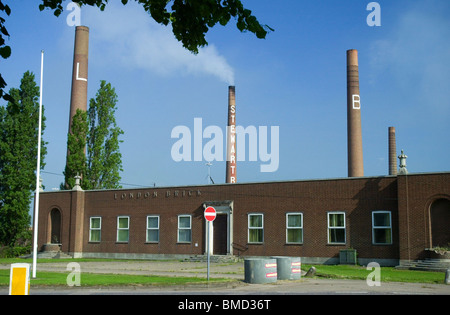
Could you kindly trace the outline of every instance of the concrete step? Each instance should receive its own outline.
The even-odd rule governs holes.
[[[217,263],[226,263],[235,262],[239,261],[239,257],[231,255],[211,255],[210,258],[210,262]],[[207,262],[207,255],[193,255],[188,258],[184,259],[184,261],[197,262]]]
[[[60,251],[46,251],[42,252],[38,252],[37,254],[37,258],[40,259],[69,259],[73,258],[72,256],[67,254]],[[33,258],[33,253],[26,255],[19,257],[22,258]]]
[[[427,259],[423,260],[417,260],[408,262],[404,262],[399,266],[396,267],[396,269],[405,269],[414,270],[429,271],[442,272],[446,272],[447,269],[450,269],[450,260],[448,259]]]

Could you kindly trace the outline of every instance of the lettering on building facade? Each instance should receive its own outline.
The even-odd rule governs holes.
[[[113,197],[115,201],[116,200],[150,199],[157,198],[175,198],[182,197],[180,198],[187,197],[197,197],[201,196],[201,190],[167,190],[165,191],[146,191],[130,192],[114,193]]]

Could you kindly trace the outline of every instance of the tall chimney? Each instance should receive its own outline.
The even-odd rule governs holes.
[[[87,112],[87,102],[88,68],[89,35],[89,28],[85,26],[77,26],[75,32],[74,54],[71,95],[70,109],[69,126],[69,133],[71,132],[72,118],[76,113],[77,108]]]
[[[352,49],[347,51],[347,105],[348,149],[348,177],[359,177],[364,176],[362,143],[361,120],[361,114],[360,110],[361,106],[360,100],[359,79],[358,54],[357,50]]]
[[[226,183],[236,183],[236,118],[235,120],[236,115],[235,92],[235,86],[229,86],[228,91],[228,113],[227,136],[227,150],[226,173]]]
[[[71,91],[70,111],[69,116],[69,124],[68,133],[72,134],[72,121],[78,109],[82,110],[86,112],[87,110],[88,63],[89,37],[89,28],[85,26],[77,26],[75,30],[74,55],[73,62],[72,84]],[[66,165],[66,169],[70,153],[69,148],[67,148]],[[64,185],[66,189],[71,189],[66,181]]]
[[[396,142],[395,127],[389,127],[388,130],[389,151],[388,156],[389,154],[389,175],[397,175],[397,167],[396,162],[397,164],[396,158],[397,160],[396,151]]]

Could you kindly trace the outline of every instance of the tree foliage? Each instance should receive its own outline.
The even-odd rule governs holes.
[[[173,33],[177,39],[187,49],[194,53],[198,53],[198,48],[208,44],[205,38],[207,31],[218,23],[224,26],[228,24],[232,17],[236,19],[236,27],[242,32],[249,31],[255,34],[259,38],[265,38],[268,32],[274,30],[267,25],[260,24],[257,19],[250,10],[245,8],[240,0],[134,0],[142,5],[143,9],[150,14],[155,21],[166,26],[171,24]],[[53,10],[55,15],[58,16],[63,12],[62,0],[43,0],[39,7],[41,11],[48,7]],[[108,0],[72,0],[80,5],[85,5],[96,6],[103,11],[108,3]],[[129,0],[121,0],[123,5],[127,4]]]
[[[39,110],[39,88],[36,84],[34,74],[28,71],[23,76],[19,89],[13,88],[8,92],[13,101],[7,103],[6,107],[0,106],[0,243],[7,245],[13,245],[17,239],[28,229],[30,222],[29,207],[33,197],[32,191],[35,191],[36,177],[38,130]],[[44,159],[46,152],[46,141],[41,142],[41,169],[45,166]],[[45,117],[43,113],[42,118],[42,134],[45,128]]]
[[[251,11],[245,8],[240,0],[133,0],[138,2],[149,15],[157,22],[166,26],[171,24],[174,36],[182,43],[183,47],[196,54],[199,48],[208,44],[205,38],[207,31],[218,23],[224,26],[228,24],[232,17],[236,20],[236,27],[242,32],[248,31],[254,33],[257,38],[265,38],[268,32],[273,31],[268,25],[260,24]],[[5,25],[6,19],[0,16],[0,56],[4,59],[8,58],[11,54],[11,47],[5,44],[5,37],[10,37]],[[53,10],[55,16],[60,16],[64,9],[63,4],[64,0],[41,0],[39,7],[41,11],[47,9]],[[84,5],[96,6],[103,11],[108,3],[108,0],[72,0],[81,6]],[[0,73],[0,97],[7,101],[12,101],[8,94],[4,93],[6,83]],[[0,13],[4,13],[8,16],[12,13],[9,6],[3,3],[5,0],[0,0]],[[127,4],[129,0],[121,0],[123,5]]]
[[[65,182],[61,184],[61,190],[67,190],[72,189],[75,185],[75,176],[79,175],[83,178],[86,173],[86,140],[88,131],[87,114],[85,111],[78,109],[72,119],[71,131],[68,135],[67,146],[67,157],[65,169],[63,173],[65,177]]]
[[[64,173],[65,177],[65,185],[61,185],[61,189],[70,189],[74,187],[75,183],[74,177],[78,175],[82,177],[81,186],[84,190],[101,189],[108,189],[121,188],[120,183],[120,171],[122,171],[122,156],[119,149],[119,145],[122,141],[118,137],[124,133],[117,125],[115,118],[116,105],[118,98],[114,88],[110,84],[105,81],[101,81],[100,87],[95,98],[90,100],[88,113],[79,109],[74,116],[72,122],[72,131],[68,136],[68,154],[66,166]]]
[[[108,189],[121,188],[119,183],[121,178],[118,172],[123,171],[122,166],[122,156],[119,149],[119,143],[124,142],[119,140],[119,136],[124,132],[117,126],[115,118],[116,105],[118,98],[114,88],[103,79],[95,99],[90,100],[88,113],[89,131],[87,139],[87,176],[88,182],[84,184],[87,189]]]

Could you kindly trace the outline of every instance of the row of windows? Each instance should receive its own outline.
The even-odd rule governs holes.
[[[379,245],[387,245],[392,244],[392,230],[391,211],[372,211],[372,243]],[[327,212],[327,222],[328,244],[346,244],[346,223],[345,212]],[[303,244],[303,213],[286,213],[286,244]],[[262,243],[264,240],[264,214],[249,214],[248,225],[248,243]]]
[[[372,211],[372,240],[373,244],[382,245],[387,245],[392,244],[392,224],[390,211]],[[328,244],[346,244],[346,223],[345,212],[327,212],[327,222]],[[286,213],[286,243],[291,244],[303,244],[303,213]],[[260,244],[264,242],[264,214],[258,213],[248,214],[248,243]],[[192,215],[178,215],[177,242],[183,243],[187,243],[191,242],[192,236]],[[155,243],[159,243],[160,217],[157,215],[147,215],[146,242]],[[129,242],[129,230],[130,216],[119,216],[117,219],[117,242]],[[89,242],[101,242],[101,217],[90,217]]]
[[[187,243],[191,242],[191,236],[192,234],[191,229],[192,217],[189,215],[178,215],[178,236],[177,241],[183,243]],[[156,215],[152,216],[147,216],[146,242],[155,243],[159,242],[159,236],[160,220],[159,216]],[[116,241],[126,243],[129,241],[129,228],[130,216],[119,216],[117,219],[117,236]],[[90,217],[89,242],[101,242],[101,217]]]

